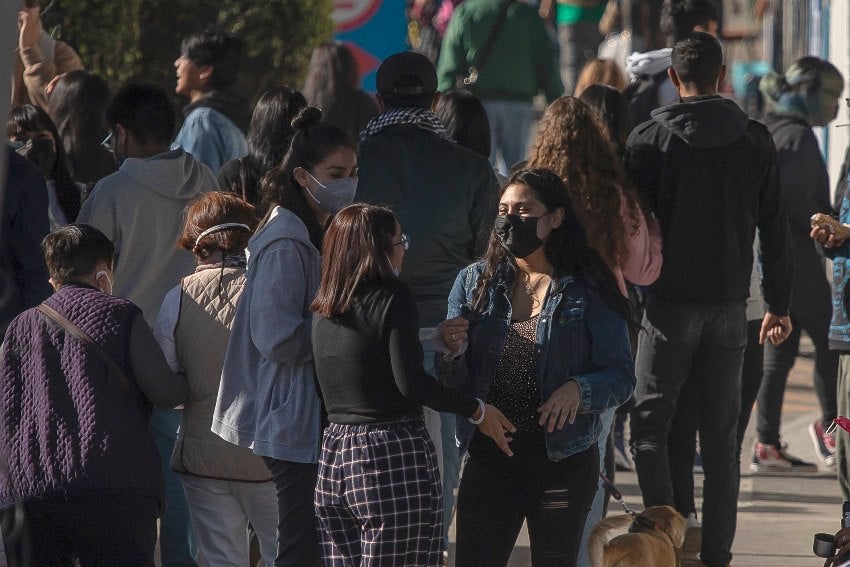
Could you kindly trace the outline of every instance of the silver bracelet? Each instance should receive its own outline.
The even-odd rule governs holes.
[[[478,403],[480,411],[481,409],[481,414],[479,418],[475,421],[472,417],[468,418],[469,422],[475,425],[479,425],[483,422],[485,415],[486,407],[484,403],[480,398],[475,398]]]

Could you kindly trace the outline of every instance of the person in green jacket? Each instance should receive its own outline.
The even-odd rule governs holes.
[[[460,80],[466,79],[465,86],[482,100],[490,121],[492,143],[490,162],[503,174],[526,157],[529,129],[533,118],[532,99],[542,91],[550,103],[563,93],[555,46],[545,30],[544,23],[533,6],[513,0],[465,0],[455,11],[446,33],[437,66],[438,88],[441,92],[450,89]],[[506,10],[502,24],[498,26],[502,10]],[[478,72],[469,74],[472,66]]]

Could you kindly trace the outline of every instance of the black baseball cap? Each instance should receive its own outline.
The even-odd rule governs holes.
[[[391,55],[383,61],[377,71],[376,80],[376,85],[378,93],[385,97],[399,96],[404,97],[410,96],[429,95],[435,93],[437,89],[437,79],[435,67],[431,61],[423,55],[415,52],[406,51]]]

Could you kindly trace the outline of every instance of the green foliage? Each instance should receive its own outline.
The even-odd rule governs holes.
[[[45,28],[76,48],[86,68],[103,76],[115,87],[128,80],[142,80],[159,83],[171,93],[175,84],[174,60],[178,57],[182,38],[207,26],[218,26],[241,35],[245,45],[241,75],[243,92],[255,99],[271,86],[283,84],[301,86],[312,48],[331,37],[334,28],[330,17],[332,0],[55,0],[55,5],[44,17]]]

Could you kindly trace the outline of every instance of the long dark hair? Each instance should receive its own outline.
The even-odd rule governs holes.
[[[105,80],[98,76],[82,70],[75,70],[64,75],[56,84],[50,96],[48,112],[57,128],[65,147],[72,175],[75,181],[85,183],[93,182],[114,171],[115,167],[109,152],[100,144],[110,131],[104,114],[111,100],[109,88]]]
[[[341,42],[323,42],[313,50],[307,71],[307,75],[302,92],[310,105],[322,109],[326,121],[337,125],[355,137],[371,118],[378,113],[377,104],[369,102],[369,96],[359,91],[359,75],[355,60],[350,50]]]
[[[392,240],[398,222],[393,212],[384,207],[362,204],[354,204],[345,208],[336,215],[328,228],[325,238],[320,287],[310,308],[321,316],[330,317],[346,313],[350,310],[356,291],[361,282],[381,280],[393,277],[388,257],[393,245]]]
[[[522,185],[531,190],[549,213],[561,208],[564,212],[564,219],[559,227],[552,230],[544,244],[544,254],[554,270],[553,278],[557,279],[565,275],[571,275],[581,280],[600,294],[602,300],[629,322],[632,318],[632,309],[626,297],[620,291],[615,277],[598,252],[590,247],[583,227],[577,216],[565,187],[558,175],[548,169],[524,169],[513,173],[501,188],[500,195],[513,185]],[[515,277],[519,277],[520,272],[515,259],[505,248],[494,229],[491,234],[483,260],[485,267],[473,293],[473,309],[478,312],[484,312],[488,306],[490,286],[501,270],[507,267]]]
[[[271,88],[261,96],[254,109],[247,137],[248,154],[239,161],[239,176],[228,180],[231,186],[225,188],[239,193],[243,199],[256,206],[259,200],[259,183],[264,175],[280,164],[290,145],[292,136],[295,131],[291,124],[299,112],[308,105],[300,92],[284,86]]]
[[[627,102],[620,91],[610,86],[601,84],[591,84],[583,91],[579,99],[590,107],[606,128],[606,133],[615,147],[618,156],[622,159],[625,154],[626,144],[633,127],[632,121],[630,116]]]
[[[318,222],[308,204],[303,191],[294,178],[294,169],[300,167],[309,171],[330,155],[344,147],[356,152],[356,143],[343,129],[322,120],[322,111],[313,107],[305,107],[292,122],[292,126],[296,131],[292,138],[291,145],[282,162],[264,177],[261,185],[260,210],[265,215],[276,205],[280,205],[297,215],[306,225],[312,244],[321,251],[324,228]]]
[[[81,204],[81,195],[80,190],[73,180],[69,171],[65,149],[56,127],[46,112],[39,107],[29,104],[13,107],[10,112],[7,123],[7,139],[17,138],[36,131],[49,131],[53,137],[56,156],[50,175],[55,184],[55,188],[57,201],[68,222],[71,223],[75,221],[80,210]]]
[[[491,141],[490,124],[485,110],[480,100],[471,92],[464,90],[451,90],[442,94],[438,100],[434,112],[446,127],[449,134],[458,144],[479,154],[489,159],[491,148]]]

